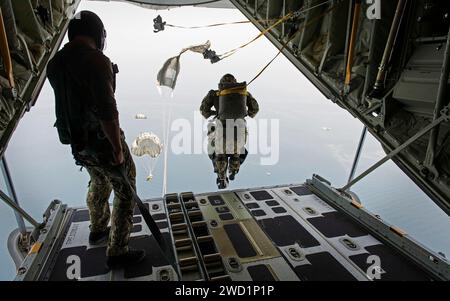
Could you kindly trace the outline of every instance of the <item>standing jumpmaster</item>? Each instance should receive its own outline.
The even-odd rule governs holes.
[[[132,224],[132,218],[134,205],[133,192],[135,185],[136,169],[123,133],[120,128],[115,96],[115,74],[119,71],[103,53],[106,37],[106,31],[100,18],[90,11],[81,11],[70,21],[68,31],[69,42],[52,59],[48,65],[47,74],[55,95],[56,124],[61,143],[71,145],[72,151],[76,164],[86,168],[90,176],[89,189],[87,197],[90,219],[90,230],[89,243],[93,245],[107,241],[107,263],[110,268],[140,262],[145,256],[145,250],[132,250],[128,246]],[[112,190],[114,190],[114,198],[112,214],[108,202]],[[117,176],[116,168],[122,168],[126,177]],[[107,226],[111,219],[111,227]]]
[[[247,86],[245,82],[239,84],[233,75],[229,74],[225,74],[221,79],[218,86],[219,90],[210,90],[203,100],[200,107],[201,114],[206,119],[214,117],[210,122],[208,128],[208,154],[213,164],[214,171],[217,175],[216,183],[219,189],[224,189],[228,187],[229,180],[234,180],[247,156],[248,152],[245,146],[247,139],[247,128],[245,118],[248,116],[254,118],[259,110],[259,106],[257,102],[247,90]]]

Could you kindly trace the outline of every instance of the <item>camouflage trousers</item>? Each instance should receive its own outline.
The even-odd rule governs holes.
[[[225,121],[219,122],[217,126],[216,122],[208,123],[208,154],[213,163],[214,172],[217,173],[218,179],[223,180],[227,178],[227,170],[229,174],[237,174],[248,153],[247,149],[244,147],[247,140],[248,132],[247,127],[243,128],[240,128],[240,130],[234,129],[234,133],[230,139],[227,135],[226,128],[224,128],[220,131],[216,131],[217,127],[226,124]],[[217,143],[217,140],[221,140],[221,143]]]
[[[107,248],[107,256],[116,256],[128,252],[128,244],[131,230],[133,224],[132,220],[135,203],[133,199],[133,193],[128,184],[108,167],[85,166],[90,176],[89,188],[87,198],[87,205],[89,209],[90,219],[90,230],[94,232],[105,231],[111,219],[111,228]],[[136,169],[128,147],[124,139],[122,142],[124,157],[124,167],[129,180],[135,191],[136,188]],[[109,198],[113,189],[114,195],[112,213],[110,213]]]
[[[227,170],[229,174],[237,174],[239,171],[242,164],[245,160],[248,153],[246,149],[246,154],[220,155],[214,156],[213,163],[214,169],[217,174],[219,179],[223,180],[223,179],[227,178]]]

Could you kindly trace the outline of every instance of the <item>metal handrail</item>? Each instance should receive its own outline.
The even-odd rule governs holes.
[[[8,192],[15,204],[19,205],[18,199],[9,170],[5,156],[3,156],[1,160],[1,167],[5,182]],[[15,211],[16,220],[18,225],[19,230],[22,236],[26,236],[27,235],[27,231],[23,218],[19,213]]]
[[[40,224],[23,209],[18,205],[8,196],[1,190],[0,191],[0,199],[1,199],[16,212],[26,220],[33,226],[36,228],[40,228]]]
[[[425,127],[405,142],[376,163],[360,175],[348,183],[343,187],[338,190],[342,191],[346,191],[351,187],[364,178],[373,171],[394,157],[399,153],[416,141],[421,137],[443,122],[443,121],[447,121],[450,119],[449,112],[450,106],[446,106],[441,112],[441,116]]]

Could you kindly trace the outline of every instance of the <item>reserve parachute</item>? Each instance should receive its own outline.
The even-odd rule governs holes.
[[[131,148],[131,153],[136,156],[141,157],[148,155],[150,158],[150,164],[147,179],[147,181],[151,181],[153,178],[153,170],[155,166],[156,160],[162,152],[163,146],[158,136],[153,133],[149,132],[142,132],[133,142]]]
[[[246,81],[242,83],[233,83],[223,84],[221,88],[217,94],[219,97],[219,110],[218,115],[219,119],[223,120],[232,119],[244,119],[247,115],[247,86]]]

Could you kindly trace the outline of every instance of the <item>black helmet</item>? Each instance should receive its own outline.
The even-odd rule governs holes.
[[[237,82],[235,77],[231,74],[225,74],[220,80],[219,85],[219,89],[222,89],[225,85],[230,84],[236,83]]]
[[[232,83],[236,83],[236,81],[235,77],[231,74],[225,74],[220,80],[220,84]]]
[[[68,37],[70,42],[77,36],[82,35],[90,37],[95,41],[97,48],[102,51],[105,47],[106,33],[103,23],[99,17],[94,13],[90,11],[82,11],[77,13],[70,22],[68,28]]]

